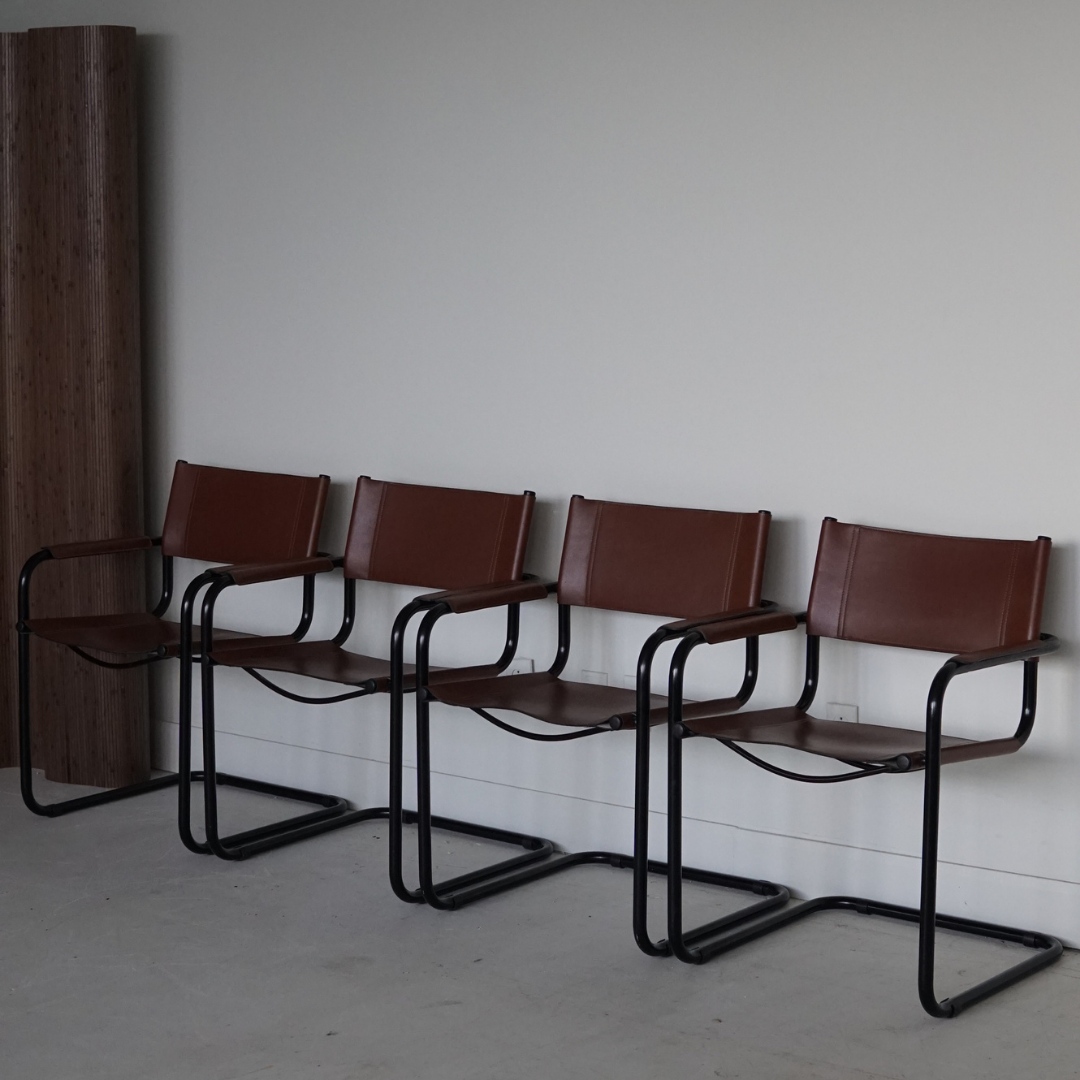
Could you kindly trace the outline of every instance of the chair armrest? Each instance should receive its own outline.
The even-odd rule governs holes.
[[[946,664],[954,666],[954,674],[996,666],[1007,663],[1031,659],[1057,651],[1060,647],[1060,641],[1052,635],[1042,633],[1038,639],[1026,642],[1018,645],[1000,646],[954,656]]]
[[[690,630],[710,624],[722,622],[770,612],[776,610],[777,604],[771,601],[763,601],[757,607],[717,613],[694,617],[665,624],[660,629],[666,632],[666,637],[681,636]]]
[[[701,635],[706,643],[713,644],[752,637],[795,629],[798,624],[795,614],[781,611],[770,612],[729,619],[695,627],[696,632]]]
[[[462,613],[542,599],[549,595],[556,587],[555,583],[545,583],[538,580],[525,580],[481,585],[423,595],[417,600],[427,605],[445,604],[453,613]]]
[[[138,536],[56,544],[46,546],[43,550],[48,551],[53,559],[65,559],[150,549],[161,540],[155,540],[147,536]]]
[[[215,568],[210,572],[218,576],[228,578],[234,585],[244,585],[305,576],[334,570],[334,559],[324,556],[315,556],[310,558],[263,564],[240,564]]]

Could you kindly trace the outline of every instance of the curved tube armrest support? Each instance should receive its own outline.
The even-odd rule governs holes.
[[[746,639],[746,659],[743,682],[734,698],[722,702],[740,707],[751,697],[756,685],[758,662],[758,634],[795,627],[795,617],[777,612],[775,602],[765,601],[756,608],[664,624],[655,630],[644,643],[639,653],[637,668],[635,723],[636,730],[635,775],[633,930],[637,945],[646,955],[663,956],[671,953],[668,942],[652,940],[648,926],[649,814],[650,766],[650,727],[652,668],[657,650],[665,642],[681,638],[674,653],[669,674],[669,729],[682,725],[682,671],[690,651],[707,641],[704,632],[707,628],[720,635],[721,629],[730,627],[730,639]],[[756,629],[762,620],[784,620],[771,630]]]
[[[227,579],[227,583],[241,586],[257,583],[301,577],[330,571],[334,569],[334,560],[327,556],[315,556],[309,558],[262,564],[240,564],[214,568],[211,572],[219,577]]]
[[[22,567],[18,582],[18,618],[17,629],[21,632],[26,631],[26,624],[30,617],[30,590],[33,573],[41,563],[55,559],[63,559],[150,549],[161,545],[161,536],[152,538],[143,536],[53,545],[44,547],[30,557]],[[168,608],[171,601],[173,586],[172,557],[162,554],[162,585],[160,598],[152,614],[160,618]]]
[[[952,999],[937,1000],[934,974],[939,812],[940,802],[940,769],[943,762],[942,735],[943,701],[950,682],[957,675],[1012,662],[1024,662],[1021,718],[1012,739],[998,741],[1011,744],[1010,750],[1019,749],[1026,741],[1033,727],[1037,702],[1037,674],[1039,657],[1058,650],[1060,642],[1051,635],[1041,633],[1039,639],[1018,645],[997,647],[954,656],[945,662],[934,677],[927,697],[925,747],[921,761],[913,763],[924,768],[923,869],[920,901],[919,996],[925,1010],[932,1016],[949,1018],[990,991],[996,980],[989,980]],[[965,760],[954,753],[952,760]]]
[[[995,647],[966,654],[958,654],[945,662],[934,677],[927,699],[926,744],[925,756],[927,763],[940,759],[941,747],[943,701],[950,682],[956,676],[1012,662],[1024,662],[1024,676],[1021,717],[1013,738],[1021,745],[1027,740],[1033,727],[1037,701],[1037,670],[1039,657],[1058,651],[1060,641],[1051,634],[1040,634],[1039,639],[1016,645]]]
[[[43,550],[48,551],[52,558],[60,560],[149,549],[160,543],[160,537],[155,539],[147,536],[137,536],[47,545]]]
[[[545,583],[535,579],[476,586],[427,594],[416,599],[429,607],[445,605],[447,612],[463,613],[543,599],[555,590],[556,583]]]

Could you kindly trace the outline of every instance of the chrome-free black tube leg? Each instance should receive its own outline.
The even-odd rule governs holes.
[[[823,910],[845,910],[917,924],[919,928],[918,984],[920,1002],[927,1013],[936,1018],[952,1018],[976,1003],[1055,962],[1063,952],[1062,942],[1047,934],[936,913],[938,846],[940,811],[941,727],[944,692],[957,669],[946,663],[933,682],[927,706],[920,908],[914,908],[852,896],[825,896],[807,900],[750,923],[736,926],[689,951],[692,960],[702,962]],[[937,928],[1022,945],[1034,951],[1027,959],[952,997],[938,1000],[935,989],[935,948]],[[1034,713],[1036,659],[1025,661],[1024,713]],[[686,936],[686,940],[697,937],[699,930]]]
[[[683,724],[683,691],[685,667],[690,653],[705,639],[694,631],[682,639],[674,652],[669,673],[668,728],[668,936],[667,945],[673,955],[685,963],[701,964],[708,958],[694,943],[739,926],[784,906],[790,899],[789,889],[771,882],[724,875],[712,875],[712,879],[703,878],[700,871],[691,872],[683,867],[682,833],[683,742],[686,734]],[[719,877],[727,877],[732,886],[756,893],[765,899],[687,931],[683,927],[683,877],[692,880],[714,880]],[[749,697],[756,674],[756,641],[747,655],[747,674],[742,693]]]
[[[572,855],[551,860],[555,846],[545,839],[494,828],[432,816],[430,788],[430,728],[429,705],[426,691],[418,690],[416,702],[418,866],[422,898],[432,907],[445,910],[456,908],[555,871]],[[499,842],[519,845],[527,849],[524,853],[436,884],[433,878],[432,825],[453,831]]]
[[[238,860],[242,857],[236,852],[228,850],[222,845],[218,827],[216,747],[214,711],[214,665],[209,656],[203,655],[201,668],[202,682],[202,732],[203,754],[204,811],[205,831],[209,848],[218,857],[228,860]]]
[[[450,609],[439,604],[427,612],[418,630],[416,650],[416,710],[418,865],[422,897],[430,906],[442,909],[456,908],[497,891],[503,891],[520,883],[513,873],[549,858],[554,853],[554,845],[546,839],[494,828],[432,816],[430,789],[430,707],[428,690],[430,635],[436,621]],[[433,879],[431,831],[433,825],[466,834],[526,848],[525,853],[436,884]]]
[[[926,749],[924,792],[919,935],[918,987],[920,1000],[925,1010],[932,1016],[943,1018],[954,1016],[955,1010],[948,1002],[938,1002],[934,986],[936,930],[936,896],[940,803],[940,769],[941,729],[940,699],[931,691],[927,714]]]
[[[18,619],[17,628],[18,646],[17,671],[19,700],[18,713],[20,788],[23,801],[27,808],[39,816],[54,817],[167,787],[178,782],[174,774],[49,804],[39,803],[33,789],[31,700],[31,640],[33,635],[28,626],[30,615],[30,584],[33,572],[40,563],[50,560],[52,556],[46,549],[30,557],[21,571],[18,589]]]
[[[928,697],[926,735],[921,893],[919,915],[919,955],[918,986],[920,1001],[927,1013],[938,1018],[953,1018],[966,1008],[1054,962],[1062,953],[1061,943],[1052,937],[984,924],[976,921],[937,915],[936,906],[940,802],[942,707],[945,690],[953,674],[946,665],[935,679]],[[935,988],[935,959],[936,929],[940,927],[1006,940],[1017,940],[1039,951],[1024,961],[952,997],[939,1000]],[[1037,659],[1024,662],[1024,707],[1034,715],[1037,663]]]
[[[666,631],[662,628],[648,638],[639,655],[637,673],[636,696],[634,838],[634,867],[632,924],[636,944],[648,956],[667,956],[670,952],[666,942],[653,942],[648,931],[649,816],[650,782],[650,724],[652,663],[657,647],[667,639]]]
[[[178,745],[178,830],[184,846],[194,853],[209,854],[211,849],[207,843],[196,840],[191,829],[191,787],[194,776],[192,768],[192,690],[194,655],[193,640],[193,606],[198,593],[213,577],[208,573],[202,573],[190,583],[182,599],[180,619]]]
[[[423,897],[430,906],[444,910],[450,906],[444,903],[437,893],[433,880],[431,836],[430,757],[430,717],[426,691],[420,690],[416,697],[417,809],[419,875]]]
[[[403,673],[404,639],[408,624],[414,614],[422,607],[414,602],[403,609],[396,618],[391,637],[389,784],[389,877],[392,889],[397,897],[406,903],[421,903],[425,900],[421,889],[412,890],[405,885],[403,874],[403,793],[404,771],[403,749],[404,711],[404,682]]]
[[[201,773],[191,772],[191,751],[192,607],[195,594],[204,582],[196,578],[185,594],[180,633],[181,652],[186,660],[180,691],[180,713],[181,733],[181,771],[185,774],[180,790],[180,835],[191,850],[201,853],[212,852],[220,859],[237,860],[363,820],[385,814],[382,808],[349,811],[348,801],[339,797],[218,772],[214,711],[214,662],[212,658],[214,625],[214,606],[218,596],[231,582],[227,577],[208,571],[203,577],[212,581],[202,604],[202,680],[203,768]],[[322,809],[228,836],[221,836],[218,825],[217,784],[226,784],[262,794],[312,803]],[[203,802],[205,817],[206,841],[202,846],[190,833],[191,781],[203,780]]]
[[[417,770],[418,804],[425,812],[403,810],[404,763],[403,758],[404,705],[403,651],[405,631],[412,616],[429,606],[415,601],[398,614],[391,637],[389,823],[390,827],[389,874],[393,892],[404,902],[423,903],[426,899],[423,881],[426,875],[428,893],[436,897],[438,908],[455,907],[512,886],[507,871],[546,858],[555,849],[548,840],[442,817],[431,813],[430,788],[430,743],[426,692],[417,694],[418,725],[423,714],[425,724],[424,737],[418,736],[418,756],[426,767]],[[465,874],[437,885],[432,881],[431,838],[432,828],[525,847],[528,854]],[[427,870],[418,889],[407,888],[403,876],[403,843],[402,826],[406,823],[417,823],[419,836],[419,861],[426,864]],[[502,667],[512,658],[517,631],[517,611],[510,611],[507,643],[499,662]],[[422,652],[426,666],[427,648],[425,635]],[[497,884],[490,880],[499,877]]]
[[[669,725],[668,750],[668,856],[667,893],[668,915],[668,948],[680,960],[690,963],[696,963],[701,961],[689,952],[684,942],[682,922],[682,886],[683,868],[682,845],[682,736],[681,725],[673,723]]]
[[[203,685],[203,769],[201,774],[193,774],[192,779],[202,778],[204,786],[204,815],[208,850],[224,860],[237,861],[261,852],[364,820],[385,815],[385,808],[350,811],[346,801],[341,798],[218,772],[216,765],[216,736],[214,706],[214,663],[208,656],[204,656],[202,665]],[[222,784],[267,795],[316,804],[322,809],[224,837],[220,835],[218,807],[218,787]]]

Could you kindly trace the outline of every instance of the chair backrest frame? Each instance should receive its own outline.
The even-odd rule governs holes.
[[[343,565],[345,579],[366,580],[444,590],[519,580],[522,576],[535,496],[532,492],[515,495],[476,490],[389,482],[363,477],[358,478]]]
[[[316,555],[330,479],[324,475],[315,477],[222,468],[177,461],[162,534],[162,555],[226,564],[274,562],[310,557]]]
[[[740,513],[600,501],[574,496],[571,500],[558,582],[558,603],[683,619],[758,607],[760,600],[770,518],[770,512]]]
[[[808,635],[947,653],[965,653],[1036,640],[1039,635],[1051,541],[1044,536],[1032,541],[997,540],[910,532],[843,523],[829,517],[823,520],[806,621]]]

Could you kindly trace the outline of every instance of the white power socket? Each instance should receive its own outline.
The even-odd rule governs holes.
[[[829,702],[827,705],[827,719],[831,721],[835,721],[859,723],[859,711],[858,706],[854,705]]]
[[[526,657],[517,657],[512,661],[508,667],[502,674],[509,676],[529,673],[533,673],[535,669],[534,660]]]
[[[582,669],[581,674],[581,681],[585,683],[604,685],[608,685],[609,681],[608,673],[604,672]]]

